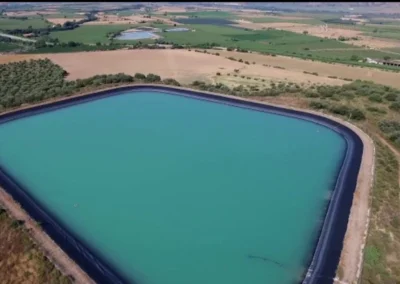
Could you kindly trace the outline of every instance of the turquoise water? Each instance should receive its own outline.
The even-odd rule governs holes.
[[[333,131],[310,122],[152,91],[136,91],[13,121],[0,126],[0,164],[26,187],[32,195],[82,239],[129,278],[148,284],[235,284],[296,283],[304,270],[305,261],[311,253],[342,155],[345,148],[345,140]],[[267,259],[249,258],[249,254]]]

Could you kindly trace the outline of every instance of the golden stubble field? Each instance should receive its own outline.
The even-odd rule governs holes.
[[[43,58],[48,58],[63,68],[69,73],[68,80],[74,80],[80,78],[85,78],[99,74],[111,74],[124,73],[133,75],[138,72],[146,74],[151,73],[157,74],[164,78],[173,78],[183,83],[189,83],[195,80],[202,80],[210,82],[222,82],[229,85],[250,84],[256,84],[281,81],[307,84],[318,84],[339,85],[347,83],[344,78],[353,79],[368,80],[395,87],[400,88],[399,74],[392,72],[369,68],[353,67],[340,64],[331,64],[280,56],[275,57],[252,53],[244,53],[215,50],[209,50],[210,54],[219,52],[220,56],[185,50],[170,50],[126,50],[49,54],[25,55],[0,55],[0,64],[16,61]],[[227,59],[227,57],[233,57],[250,63],[249,65]],[[310,73],[317,72],[318,76],[303,73],[305,71]],[[335,76],[339,79],[330,78],[327,76]],[[220,75],[216,76],[218,71]]]

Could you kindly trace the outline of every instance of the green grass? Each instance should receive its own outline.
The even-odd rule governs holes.
[[[53,32],[49,35],[53,38],[57,38],[61,42],[67,42],[71,41],[84,43],[87,44],[100,42],[101,43],[107,43],[111,41],[107,38],[107,34],[111,32],[116,32],[125,30],[134,27],[134,25],[82,25],[82,26],[73,30]]]
[[[21,46],[15,43],[12,43],[0,42],[0,52],[9,52],[19,50],[21,49]]]
[[[29,18],[26,20],[12,19],[1,17],[0,18],[0,30],[5,30],[22,29],[26,29],[30,26],[35,29],[36,28],[44,28],[50,25],[43,20],[37,17]]]
[[[248,20],[254,23],[280,23],[284,22],[305,24],[314,25],[319,25],[324,23],[320,20],[316,19],[287,19],[271,17],[266,16],[268,17],[258,18],[246,18],[246,20]]]

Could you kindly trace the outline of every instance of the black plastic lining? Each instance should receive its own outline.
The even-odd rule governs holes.
[[[136,85],[97,92],[78,97],[72,97],[64,100],[7,113],[0,116],[0,124],[17,119],[50,111],[111,96],[119,95],[131,91],[154,91],[225,104],[233,106],[305,120],[324,126],[340,134],[346,141],[346,152],[341,165],[339,165],[337,181],[332,193],[323,224],[317,241],[314,247],[312,259],[307,261],[308,270],[303,279],[302,284],[318,284],[333,283],[342,248],[355,189],[363,151],[363,144],[359,136],[350,129],[342,124],[325,117],[310,113],[252,102],[196,91],[163,86]],[[137,281],[128,280],[125,276],[99,256],[74,234],[66,230],[64,225],[54,216],[45,210],[23,187],[0,166],[0,184],[28,213],[32,218],[41,223],[44,230],[96,283],[137,283]]]

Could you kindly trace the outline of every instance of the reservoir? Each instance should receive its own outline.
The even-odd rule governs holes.
[[[123,91],[114,95],[24,117],[0,124],[0,166],[65,228],[128,280],[140,284],[244,284],[291,284],[300,282],[310,261],[346,149],[346,141],[340,134],[324,126],[303,120],[176,94],[167,91],[144,89]]]

